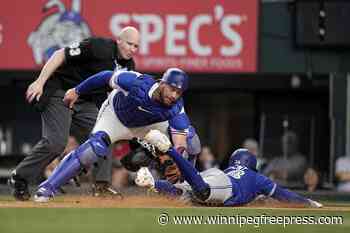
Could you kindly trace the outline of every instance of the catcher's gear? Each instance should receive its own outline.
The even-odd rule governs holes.
[[[158,156],[158,152],[156,147],[155,145],[151,143],[146,140],[144,140],[140,138],[136,138],[136,143],[137,143],[147,151],[155,157],[156,157]]]
[[[153,145],[160,151],[164,153],[166,153],[172,145],[169,139],[166,135],[162,133],[158,130],[151,130],[145,135],[144,140]]]
[[[123,157],[120,161],[125,168],[130,171],[136,172],[137,171],[142,167],[147,167],[155,157],[156,151],[154,146],[140,139],[136,138],[135,138],[128,142],[129,143],[131,150],[127,155]]]

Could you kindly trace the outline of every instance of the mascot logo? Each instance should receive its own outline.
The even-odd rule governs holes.
[[[81,7],[80,0],[72,0],[72,9],[67,11],[64,5],[60,0],[50,0],[44,5],[43,12],[47,11],[53,7],[57,7],[58,11],[45,18],[39,25],[35,31],[31,32],[28,38],[28,44],[32,47],[35,63],[39,65],[43,64],[57,49],[68,46],[76,42],[79,42],[84,39],[91,36],[91,33],[89,27],[80,14]]]

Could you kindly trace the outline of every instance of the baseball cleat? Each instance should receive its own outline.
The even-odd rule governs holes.
[[[54,192],[49,189],[49,188],[42,187],[40,188],[39,188],[37,192],[36,192],[34,196],[34,200],[35,202],[44,203],[50,201],[54,196]]]
[[[92,195],[95,197],[113,197],[111,198],[117,197],[123,199],[123,195],[119,191],[114,188],[107,182],[97,182],[93,184],[92,189]]]
[[[12,172],[10,177],[8,181],[8,185],[13,189],[12,192],[12,194],[16,200],[22,201],[26,201],[30,199],[30,194],[27,181],[24,179],[18,176],[15,171],[13,172]]]
[[[322,208],[323,206],[324,205],[316,201],[309,199],[308,199],[310,206],[314,208]]]
[[[136,175],[135,182],[138,186],[143,187],[154,187],[155,183],[154,179],[151,173],[147,167],[141,167],[138,171]]]

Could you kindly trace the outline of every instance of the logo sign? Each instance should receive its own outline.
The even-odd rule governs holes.
[[[80,14],[81,6],[79,0],[72,0],[72,9],[66,9],[65,5],[62,2],[54,0],[49,0],[44,6],[43,10],[48,11],[52,8],[57,7],[59,10],[43,18],[36,29],[29,34],[27,41],[29,46],[31,47],[35,63],[39,65],[48,59],[52,55],[54,51],[60,48],[69,46],[73,44],[73,45],[85,38],[91,36],[90,30],[85,21]]]
[[[115,38],[123,26],[132,25],[139,29],[141,38],[138,54],[135,58],[138,71],[160,72],[169,67],[178,67],[190,72],[207,72],[220,73],[243,72],[257,72],[257,34],[258,0],[197,0],[191,1],[179,0],[174,2],[153,0],[145,1],[132,0],[128,1],[113,0],[95,1],[67,0],[37,0],[29,1],[15,0],[9,1],[5,0],[0,9],[0,19],[2,44],[0,44],[0,69],[39,69],[56,49],[70,45],[92,35]]]

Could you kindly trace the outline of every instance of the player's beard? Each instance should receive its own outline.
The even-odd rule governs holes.
[[[163,92],[160,92],[160,97],[162,104],[163,104],[168,107],[172,106],[174,102],[169,99],[171,98],[166,97]]]

